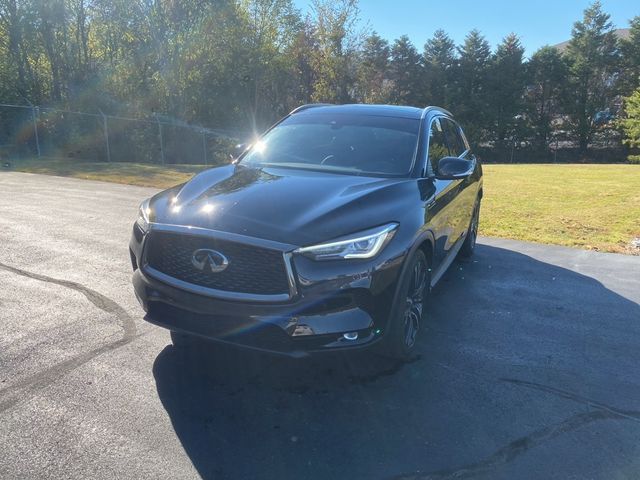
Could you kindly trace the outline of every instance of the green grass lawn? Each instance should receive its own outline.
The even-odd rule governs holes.
[[[633,238],[640,237],[640,165],[559,165],[540,164],[536,165],[484,165],[484,197],[481,218],[481,234],[485,235],[563,245],[610,252],[640,253],[629,244]]]
[[[491,236],[570,246],[601,251],[638,254],[639,250],[631,247],[631,241],[640,236],[640,165],[560,165],[539,164],[535,165],[484,165],[484,197],[481,218],[481,235]],[[162,167],[158,165],[118,163],[96,163],[45,159],[13,162],[11,169],[21,171],[163,188],[183,182],[206,167],[187,165]]]
[[[165,166],[148,164],[122,163],[85,162],[63,159],[48,158],[44,159],[16,160],[11,162],[11,170],[32,173],[44,174],[110,182],[160,188],[167,188],[186,181],[196,173],[205,169],[203,165],[175,165]]]

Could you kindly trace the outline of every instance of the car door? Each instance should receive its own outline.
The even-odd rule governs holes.
[[[455,219],[456,231],[455,235],[458,239],[467,232],[470,223],[475,201],[477,194],[475,181],[473,177],[468,177],[458,181],[456,192],[455,207]],[[450,155],[469,160],[473,158],[473,155],[459,125],[450,118],[442,117],[441,122],[450,151]]]
[[[434,268],[441,264],[451,249],[457,239],[460,228],[457,223],[460,219],[456,209],[459,180],[445,180],[436,178],[437,164],[440,159],[451,155],[444,128],[441,122],[444,117],[435,117],[431,121],[428,131],[428,141],[425,175],[429,181],[433,182],[434,194],[427,202],[426,208],[427,222],[431,224],[435,238]]]

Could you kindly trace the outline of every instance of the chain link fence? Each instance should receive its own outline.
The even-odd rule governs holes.
[[[204,165],[215,165],[227,162],[229,153],[240,140],[248,138],[248,132],[215,130],[192,125],[158,114],[139,119],[96,113],[78,112],[31,105],[0,104],[0,161],[39,158],[55,158],[81,161],[147,163],[172,165],[181,164]],[[515,137],[499,152],[492,143],[481,143],[476,146],[476,152],[485,162],[510,163],[581,162],[585,160],[578,148],[577,142],[569,135],[567,118],[555,120],[553,131],[544,147],[534,145],[529,139]],[[621,144],[620,133],[613,122],[603,122],[595,133],[590,146],[589,159],[596,162],[619,162],[629,154]]]
[[[78,112],[31,105],[0,104],[0,159],[41,158],[65,158],[86,161],[173,164],[215,165],[226,162],[232,147],[243,136],[242,132],[233,132],[208,129],[172,119],[166,116],[154,115],[144,119],[129,118],[98,113]]]

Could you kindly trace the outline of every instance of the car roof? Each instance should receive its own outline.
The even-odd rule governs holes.
[[[359,104],[331,105],[329,104],[310,104],[298,108],[290,113],[298,115],[323,113],[352,114],[395,117],[415,119],[421,119],[425,109],[407,106],[387,105]]]

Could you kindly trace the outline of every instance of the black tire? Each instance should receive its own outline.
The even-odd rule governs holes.
[[[389,325],[389,329],[386,334],[382,346],[384,355],[399,360],[408,360],[414,355],[417,336],[421,326],[424,322],[426,301],[430,290],[430,266],[424,253],[419,249],[409,261],[400,285],[398,295],[398,303],[394,309]]]
[[[480,203],[479,198],[476,202],[466,237],[462,246],[460,250],[459,255],[464,258],[469,258],[474,254],[476,243],[479,223]]]

